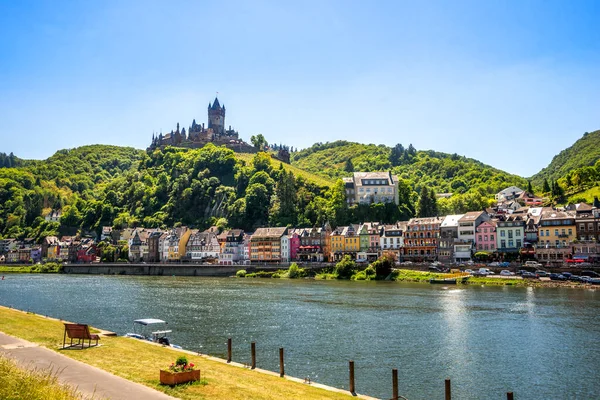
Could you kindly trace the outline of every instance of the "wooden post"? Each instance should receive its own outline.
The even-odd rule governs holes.
[[[230,338],[228,338],[227,345],[227,363],[230,363],[232,360],[232,339]]]
[[[398,370],[396,369],[392,369],[392,378],[393,394],[392,399],[394,400],[398,400],[399,396],[398,389]]]
[[[451,381],[450,379],[446,379],[445,382],[445,400],[451,400]]]
[[[255,342],[251,342],[251,369],[255,369],[256,367],[256,349]]]
[[[513,392],[507,392],[507,400],[514,400],[514,396]]]
[[[349,388],[350,392],[354,395],[356,394],[355,387],[354,367],[354,361],[349,361]]]
[[[280,377],[284,377],[285,373],[284,368],[284,350],[283,348],[279,348],[279,352],[280,370]]]

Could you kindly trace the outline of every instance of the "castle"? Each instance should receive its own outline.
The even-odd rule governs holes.
[[[180,129],[179,123],[177,123],[177,129],[165,135],[161,133],[157,136],[153,135],[152,142],[148,149],[149,150],[171,146],[197,148],[202,147],[208,143],[213,143],[218,146],[224,145],[238,152],[257,152],[254,147],[239,139],[239,134],[229,126],[229,129],[225,130],[225,105],[221,106],[217,97],[214,102],[208,105],[208,128],[204,123],[197,124],[195,118],[187,132],[185,128]]]

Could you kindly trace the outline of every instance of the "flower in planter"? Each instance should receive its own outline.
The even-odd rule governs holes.
[[[188,361],[186,357],[185,356],[181,356],[177,358],[176,362],[171,364],[169,367],[169,371],[174,372],[180,372],[193,371],[195,366],[193,363],[188,363]]]

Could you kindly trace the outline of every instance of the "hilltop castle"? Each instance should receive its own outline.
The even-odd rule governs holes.
[[[234,150],[241,152],[256,152],[255,148],[239,139],[239,134],[229,126],[229,129],[225,130],[225,105],[221,106],[217,97],[213,103],[208,105],[208,127],[205,128],[205,123],[197,124],[195,118],[187,132],[185,128],[181,129],[178,122],[176,131],[172,131],[164,136],[161,132],[158,136],[153,135],[152,142],[148,149],[149,150],[171,146],[197,148],[202,147],[208,143],[213,143],[216,145],[225,145]]]

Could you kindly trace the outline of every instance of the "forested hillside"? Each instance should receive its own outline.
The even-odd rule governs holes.
[[[201,228],[214,224],[251,230],[259,226],[273,225],[316,226],[329,222],[334,226],[358,220],[378,220],[384,222],[392,222],[402,218],[410,218],[414,213],[410,188],[402,185],[400,196],[402,203],[399,207],[394,204],[374,204],[347,209],[343,183],[320,178],[273,160],[268,153],[240,156],[228,149],[210,144],[200,149],[168,148],[147,153],[139,150],[109,146],[90,146],[58,152],[47,160],[34,162],[22,168],[0,168],[0,236],[5,237],[32,237],[37,239],[58,233],[97,232],[105,225],[119,227],[169,227],[181,224]],[[42,217],[52,209],[62,209],[61,222],[48,222]]]
[[[593,167],[600,158],[600,130],[588,133],[587,132],[571,146],[562,151],[554,157],[548,166],[532,177],[532,181],[537,185],[541,187],[545,178],[549,182],[565,177],[574,170],[584,167]]]
[[[344,141],[337,141],[330,143],[318,143],[307,149],[292,154],[292,164],[302,169],[331,178],[350,176],[353,171],[368,171],[391,170],[406,182],[415,192],[420,193],[422,188],[434,189],[436,193],[453,193],[452,198],[439,200],[439,213],[454,213],[480,209],[488,206],[495,193],[510,185],[514,185],[527,188],[527,180],[488,166],[478,161],[454,154],[449,154],[432,151],[418,151],[411,145],[405,148],[401,143],[392,148],[383,145],[363,144]]]

